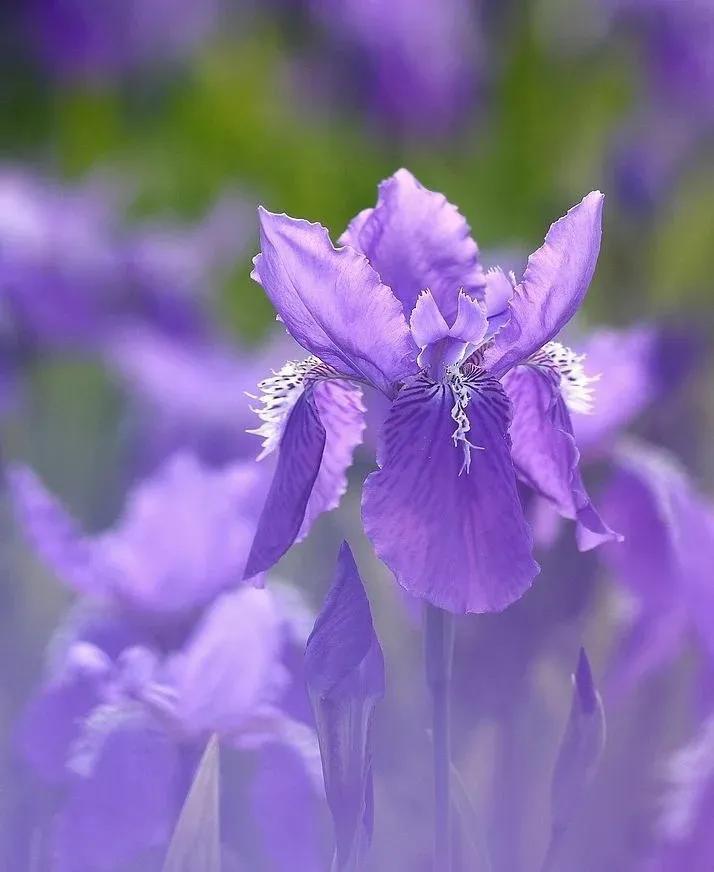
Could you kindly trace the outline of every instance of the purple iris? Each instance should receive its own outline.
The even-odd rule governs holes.
[[[233,195],[221,199],[195,226],[153,221],[127,228],[123,221],[116,189],[96,178],[71,186],[30,173],[20,167],[0,167],[0,281],[4,291],[0,306],[0,319],[24,346],[45,345],[54,348],[102,348],[121,331],[141,325],[183,337],[206,332],[207,288],[241,256],[236,249],[236,227],[245,227],[246,204]]]
[[[482,42],[476,9],[468,0],[391,0],[387,2],[364,2],[360,0],[311,0],[310,6],[314,16],[327,30],[327,46],[338,62],[350,61],[350,80],[340,91],[341,96],[357,91],[380,120],[399,132],[429,138],[451,129],[465,117],[473,99],[479,72]]]
[[[630,687],[633,682],[678,654],[685,642],[697,641],[709,657],[714,651],[714,634],[710,623],[713,606],[711,567],[714,556],[714,507],[710,499],[701,493],[681,464],[666,451],[639,441],[622,441],[612,455],[612,473],[603,492],[603,502],[625,536],[623,547],[603,549],[601,556],[614,576],[628,593],[631,606],[629,624],[615,661],[614,678],[617,688]]]
[[[260,210],[262,252],[255,260],[254,278],[263,286],[289,333],[312,356],[288,365],[262,383],[263,403],[259,413],[264,456],[279,448],[277,468],[247,564],[248,576],[270,567],[308,530],[316,515],[337,505],[346,485],[345,473],[363,430],[362,385],[374,388],[392,400],[376,451],[379,468],[364,484],[363,525],[377,552],[406,590],[452,612],[500,611],[524,593],[539,570],[531,555],[532,541],[517,492],[517,476],[549,500],[562,515],[576,521],[580,546],[586,548],[613,537],[591,504],[580,478],[569,408],[584,409],[590,402],[592,378],[585,375],[580,357],[554,339],[581,304],[594,271],[600,244],[603,195],[593,192],[550,228],[543,246],[531,256],[520,283],[496,269],[484,272],[466,220],[441,194],[428,191],[404,169],[380,185],[378,204],[355,217],[335,248],[323,226]]]
[[[658,844],[644,868],[647,872],[678,872],[683,869],[704,871],[714,865],[714,844],[711,831],[711,820],[714,809],[714,716],[710,713],[701,726],[697,734],[689,743],[674,754],[667,768],[667,788],[661,804],[661,814],[658,823]]]
[[[164,627],[172,621],[183,621],[240,580],[244,571],[246,556],[255,528],[255,516],[263,491],[261,470],[251,463],[237,463],[218,470],[209,469],[188,453],[180,453],[167,460],[151,477],[138,483],[129,494],[123,514],[113,527],[92,537],[83,533],[78,524],[29,468],[13,467],[8,477],[17,516],[30,543],[48,566],[72,589],[108,602],[149,623],[157,621]]]
[[[304,843],[319,794],[319,760],[314,733],[305,723],[291,716],[283,704],[293,679],[284,662],[291,639],[282,604],[272,592],[245,587],[218,597],[196,623],[181,646],[167,651],[150,642],[126,646],[113,655],[97,644],[74,637],[55,641],[50,674],[30,703],[22,721],[20,735],[23,755],[43,781],[61,788],[64,799],[52,826],[51,851],[63,861],[66,870],[118,869],[132,859],[163,856],[200,750],[211,735],[218,734],[225,748],[258,753],[258,769],[269,763],[277,745],[289,754],[283,778],[255,782],[256,804],[268,788],[274,804],[280,802],[280,793],[291,790],[292,800],[303,803]]]
[[[46,679],[30,703],[19,732],[23,756],[43,782],[61,788],[63,799],[51,829],[51,848],[69,870],[114,869],[139,856],[162,857],[197,758],[210,734],[218,734],[224,747],[258,752],[252,800],[257,814],[269,803],[275,822],[292,820],[303,835],[295,838],[295,851],[313,852],[313,817],[319,793],[319,760],[314,732],[306,725],[307,700],[292,668],[312,622],[302,603],[277,583],[270,592],[239,584],[254,531],[261,472],[254,462],[210,469],[188,454],[179,454],[130,491],[122,517],[110,530],[88,536],[27,467],[12,467],[8,474],[9,491],[21,527],[40,558],[62,581],[82,595],[50,646]],[[284,754],[279,774],[271,768],[274,755]],[[299,804],[299,826],[291,803]],[[235,792],[226,783],[226,797]]]
[[[51,69],[63,78],[74,80],[84,78],[104,79],[112,78],[142,66],[152,66],[187,55],[214,30],[222,5],[221,0],[198,0],[194,3],[182,0],[113,0],[97,3],[92,0],[33,0],[28,11],[27,27],[39,53]]]

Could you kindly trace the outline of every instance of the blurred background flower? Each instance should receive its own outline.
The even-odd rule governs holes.
[[[0,869],[158,870],[208,735],[220,737],[223,868],[327,869],[333,844],[302,670],[304,646],[329,586],[339,545],[347,538],[360,567],[386,667],[386,695],[370,710],[375,823],[366,868],[413,871],[430,869],[431,751],[419,637],[419,607],[389,582],[361,530],[357,483],[374,469],[375,435],[387,410],[372,407],[346,495],[255,589],[240,583],[274,460],[256,462],[257,383],[293,353],[268,301],[248,275],[259,244],[255,205],[324,223],[336,239],[355,213],[374,200],[375,185],[403,166],[459,207],[477,229],[483,263],[520,271],[551,220],[592,189],[606,192],[603,244],[591,291],[567,338],[595,382],[592,414],[572,414],[584,480],[605,520],[627,540],[579,555],[571,532],[537,496],[520,492],[543,570],[530,591],[503,614],[465,617],[457,621],[453,703],[457,819],[463,835],[454,858],[470,868],[510,872],[540,868],[551,832],[550,785],[573,698],[570,678],[584,644],[607,719],[607,743],[558,845],[557,869],[712,872],[714,849],[707,823],[714,793],[712,757],[714,493],[711,244],[714,221],[714,8],[709,0],[396,0],[130,0],[11,0],[0,8],[0,647]]]

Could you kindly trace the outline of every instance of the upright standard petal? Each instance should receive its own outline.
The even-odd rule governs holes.
[[[510,418],[510,403],[499,382],[479,374],[457,397],[449,384],[435,383],[422,376],[411,381],[398,394],[386,421],[378,454],[379,470],[368,477],[363,496],[363,523],[377,553],[407,591],[451,612],[485,612],[502,610],[525,592],[539,570],[531,555],[532,539],[518,496],[507,431]],[[470,463],[465,462],[464,451],[470,456]]]
[[[540,366],[522,365],[511,370],[504,379],[504,386],[512,402],[513,416],[510,431],[513,461],[520,478],[541,496],[548,500],[562,516],[576,522],[578,542],[581,550],[587,550],[604,542],[619,538],[601,519],[588,496],[579,469],[579,453],[574,440],[570,414],[561,393],[556,372]]]
[[[393,385],[405,375],[416,370],[416,352],[399,301],[379,277],[366,258],[350,246],[337,249],[332,245],[326,229],[320,225],[272,213],[260,208],[261,252],[255,259],[252,277],[262,285],[285,326],[299,344],[344,375],[353,376],[371,383],[388,395],[393,395]]]
[[[374,630],[369,603],[351,551],[345,541],[340,550],[335,578],[306,647],[305,658],[305,675],[317,726],[326,792],[335,831],[335,870],[351,870],[359,868],[360,859],[371,837],[372,782],[372,720],[375,703],[384,693],[384,664],[382,651]]]
[[[496,377],[500,377],[512,367],[523,361],[555,337],[576,312],[583,300],[594,273],[600,247],[603,194],[593,191],[550,227],[543,245],[529,257],[527,267],[511,301],[511,318],[496,336],[493,346],[487,350],[484,360],[485,367]]]
[[[411,312],[421,291],[429,287],[443,316],[451,324],[456,316],[458,293],[461,288],[474,298],[482,298],[485,286],[484,272],[479,260],[479,251],[468,224],[456,207],[450,204],[443,195],[426,189],[405,169],[400,169],[391,177],[380,183],[377,207],[362,212],[353,220],[340,240],[364,253],[383,281],[390,286],[403,305],[406,315]]]

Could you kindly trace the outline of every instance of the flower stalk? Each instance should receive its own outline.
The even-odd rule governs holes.
[[[451,766],[450,735],[450,693],[454,640],[454,622],[451,614],[428,603],[425,610],[425,661],[426,679],[431,700],[433,739],[434,806],[434,872],[451,872],[452,866],[451,835],[451,793],[450,788]]]

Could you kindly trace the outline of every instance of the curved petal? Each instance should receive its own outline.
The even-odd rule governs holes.
[[[341,373],[367,380],[388,395],[392,395],[394,383],[415,370],[416,352],[399,302],[389,288],[383,284],[365,257],[349,246],[335,249],[324,226],[271,213],[260,207],[261,253],[255,259],[252,277],[262,285],[286,327],[299,344]]]
[[[579,453],[574,440],[570,414],[559,389],[557,373],[538,366],[523,365],[515,368],[506,375],[503,383],[513,405],[513,417],[510,430],[513,460],[520,478],[542,497],[546,498],[563,517],[576,521],[579,548],[584,551],[603,542],[619,538],[602,521],[587,495],[579,470]]]
[[[54,849],[63,869],[73,870],[121,868],[150,850],[165,845],[170,835],[179,801],[179,751],[168,734],[132,707],[126,711],[97,712],[97,718],[87,726],[94,734],[90,740],[96,745],[90,768],[77,774],[70,782],[65,803],[57,821]]]
[[[272,483],[259,519],[255,535],[247,562],[244,577],[250,578],[274,565],[286,552],[296,540],[302,528],[309,500],[319,472],[326,443],[326,431],[321,420],[312,391],[306,390],[298,398],[289,415],[280,442],[278,460]]]
[[[457,208],[449,203],[442,194],[425,189],[407,169],[401,169],[380,184],[376,208],[362,211],[353,221],[340,239],[365,254],[384,282],[390,286],[403,305],[406,314],[411,312],[421,291],[429,287],[443,316],[451,324],[456,316],[458,292],[463,288],[471,297],[482,298],[485,285],[485,279],[477,245],[471,236],[470,227]]]
[[[416,301],[411,313],[409,324],[412,335],[416,344],[421,348],[436,342],[449,335],[449,327],[436,302],[430,289],[426,288],[417,295]]]
[[[662,394],[675,388],[691,370],[698,351],[689,336],[685,339],[677,330],[652,324],[638,324],[625,329],[598,329],[578,343],[584,353],[588,370],[592,374],[601,376],[596,389],[592,413],[572,417],[578,445],[582,453],[594,453],[605,450],[613,438]]]
[[[354,449],[361,441],[365,425],[361,389],[345,381],[324,379],[309,382],[292,407],[280,437],[278,461],[272,484],[260,517],[246,568],[245,578],[249,578],[275,564],[295,542],[304,538],[319,515],[336,507],[347,486],[347,470],[351,463]]]
[[[183,651],[169,667],[177,695],[176,714],[184,730],[193,735],[212,732],[228,735],[239,732],[247,720],[264,705],[273,702],[281,687],[284,675],[279,659],[283,641],[282,620],[272,596],[268,591],[247,587],[232,593],[223,595],[208,610]]]
[[[47,490],[42,482],[30,468],[17,465],[8,469],[6,480],[16,516],[28,541],[46,565],[64,582],[81,592],[99,595],[105,592],[110,579],[107,567],[102,566],[92,540],[84,536],[76,521],[55,497]]]
[[[210,469],[190,454],[180,453],[170,458],[150,477],[139,483],[128,496],[122,516],[113,528],[95,539],[95,545],[113,571],[113,594],[140,610],[168,615],[187,612],[206,603],[241,579],[255,527],[255,518],[266,483],[256,463],[235,463],[220,469]]]
[[[687,519],[686,504],[696,500],[695,489],[685,472],[667,452],[637,441],[622,442],[612,457],[614,473],[602,494],[602,504],[626,537],[620,546],[603,548],[602,556],[612,573],[646,609],[655,607],[662,612],[671,612],[678,602],[687,602],[688,562],[694,561],[693,574],[707,574],[714,552],[714,539],[707,550],[700,552],[693,549]]]
[[[510,321],[497,333],[493,346],[485,353],[484,364],[493,376],[499,377],[552,340],[573,316],[581,304],[594,273],[600,247],[603,194],[593,191],[551,226],[541,247],[529,257],[527,267],[512,299]]]
[[[532,539],[518,496],[507,431],[511,406],[499,383],[487,377],[473,384],[467,408],[469,436],[474,443],[469,470],[462,473],[464,454],[454,443],[453,395],[448,386],[419,377],[403,388],[393,405],[383,431],[378,459],[381,469],[368,477],[363,496],[363,522],[377,553],[407,591],[451,612],[485,612],[501,610],[524,594],[539,570],[531,555]]]
[[[20,748],[24,757],[41,777],[51,782],[60,781],[65,775],[70,748],[78,737],[84,720],[101,700],[104,681],[108,680],[111,669],[109,658],[101,650],[90,644],[79,642],[72,645],[61,665],[61,672],[56,678],[45,685],[30,701],[21,719],[18,739]]]
[[[315,383],[313,390],[314,401],[326,434],[326,439],[320,467],[311,492],[297,540],[304,538],[319,515],[336,508],[347,489],[347,471],[352,462],[354,450],[361,443],[365,425],[365,409],[360,388],[344,381],[326,380]]]

